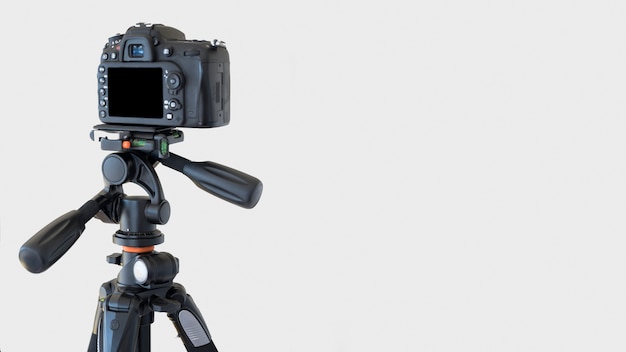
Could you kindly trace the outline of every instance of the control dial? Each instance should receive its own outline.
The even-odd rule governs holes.
[[[176,90],[182,87],[183,83],[183,79],[181,74],[177,72],[171,72],[166,75],[165,81],[166,79],[166,86],[171,90]]]

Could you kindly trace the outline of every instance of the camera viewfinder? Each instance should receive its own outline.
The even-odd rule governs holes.
[[[129,46],[130,52],[129,56],[133,58],[143,58],[144,54],[144,48],[143,44],[132,44]]]

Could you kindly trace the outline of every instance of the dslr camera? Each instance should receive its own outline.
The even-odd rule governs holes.
[[[207,128],[228,125],[230,118],[230,88],[229,55],[223,41],[187,40],[182,32],[174,28],[158,24],[151,25],[140,23],[127,30],[125,34],[119,34],[110,38],[103,50],[98,71],[98,100],[100,121],[105,124],[134,126]]]

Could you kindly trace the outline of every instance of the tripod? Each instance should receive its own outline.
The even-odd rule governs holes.
[[[106,223],[117,223],[121,227],[113,236],[113,242],[122,246],[122,253],[115,253],[107,257],[108,262],[122,267],[117,277],[101,286],[88,352],[150,352],[150,326],[154,321],[154,312],[165,312],[175,327],[187,351],[217,352],[216,348],[201,313],[183,286],[173,281],[179,270],[178,259],[168,253],[154,251],[155,246],[164,242],[164,236],[156,225],[168,223],[171,208],[165,198],[155,167],[159,163],[185,174],[200,188],[222,199],[245,208],[253,208],[259,200],[262,190],[262,183],[254,177],[222,165],[211,162],[192,162],[169,151],[169,145],[183,141],[183,131],[150,127],[98,125],[92,133],[92,140],[98,130],[110,136],[99,138],[102,149],[116,151],[103,159],[102,170],[105,188],[78,209],[68,212],[47,225],[33,236],[21,247],[19,256],[23,266],[33,273],[43,272],[55,263],[75,242],[85,229],[85,225],[93,216]],[[148,196],[128,196],[124,194],[122,185],[129,182],[137,184],[147,192]]]

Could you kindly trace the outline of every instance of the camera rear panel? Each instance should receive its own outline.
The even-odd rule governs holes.
[[[159,25],[149,26],[140,25],[129,28],[125,35],[111,38],[104,48],[98,70],[98,96],[100,121],[109,124],[140,125],[201,128],[222,126],[229,123],[230,115],[230,96],[229,56],[225,46],[218,42],[184,40],[182,32],[172,28]]]

